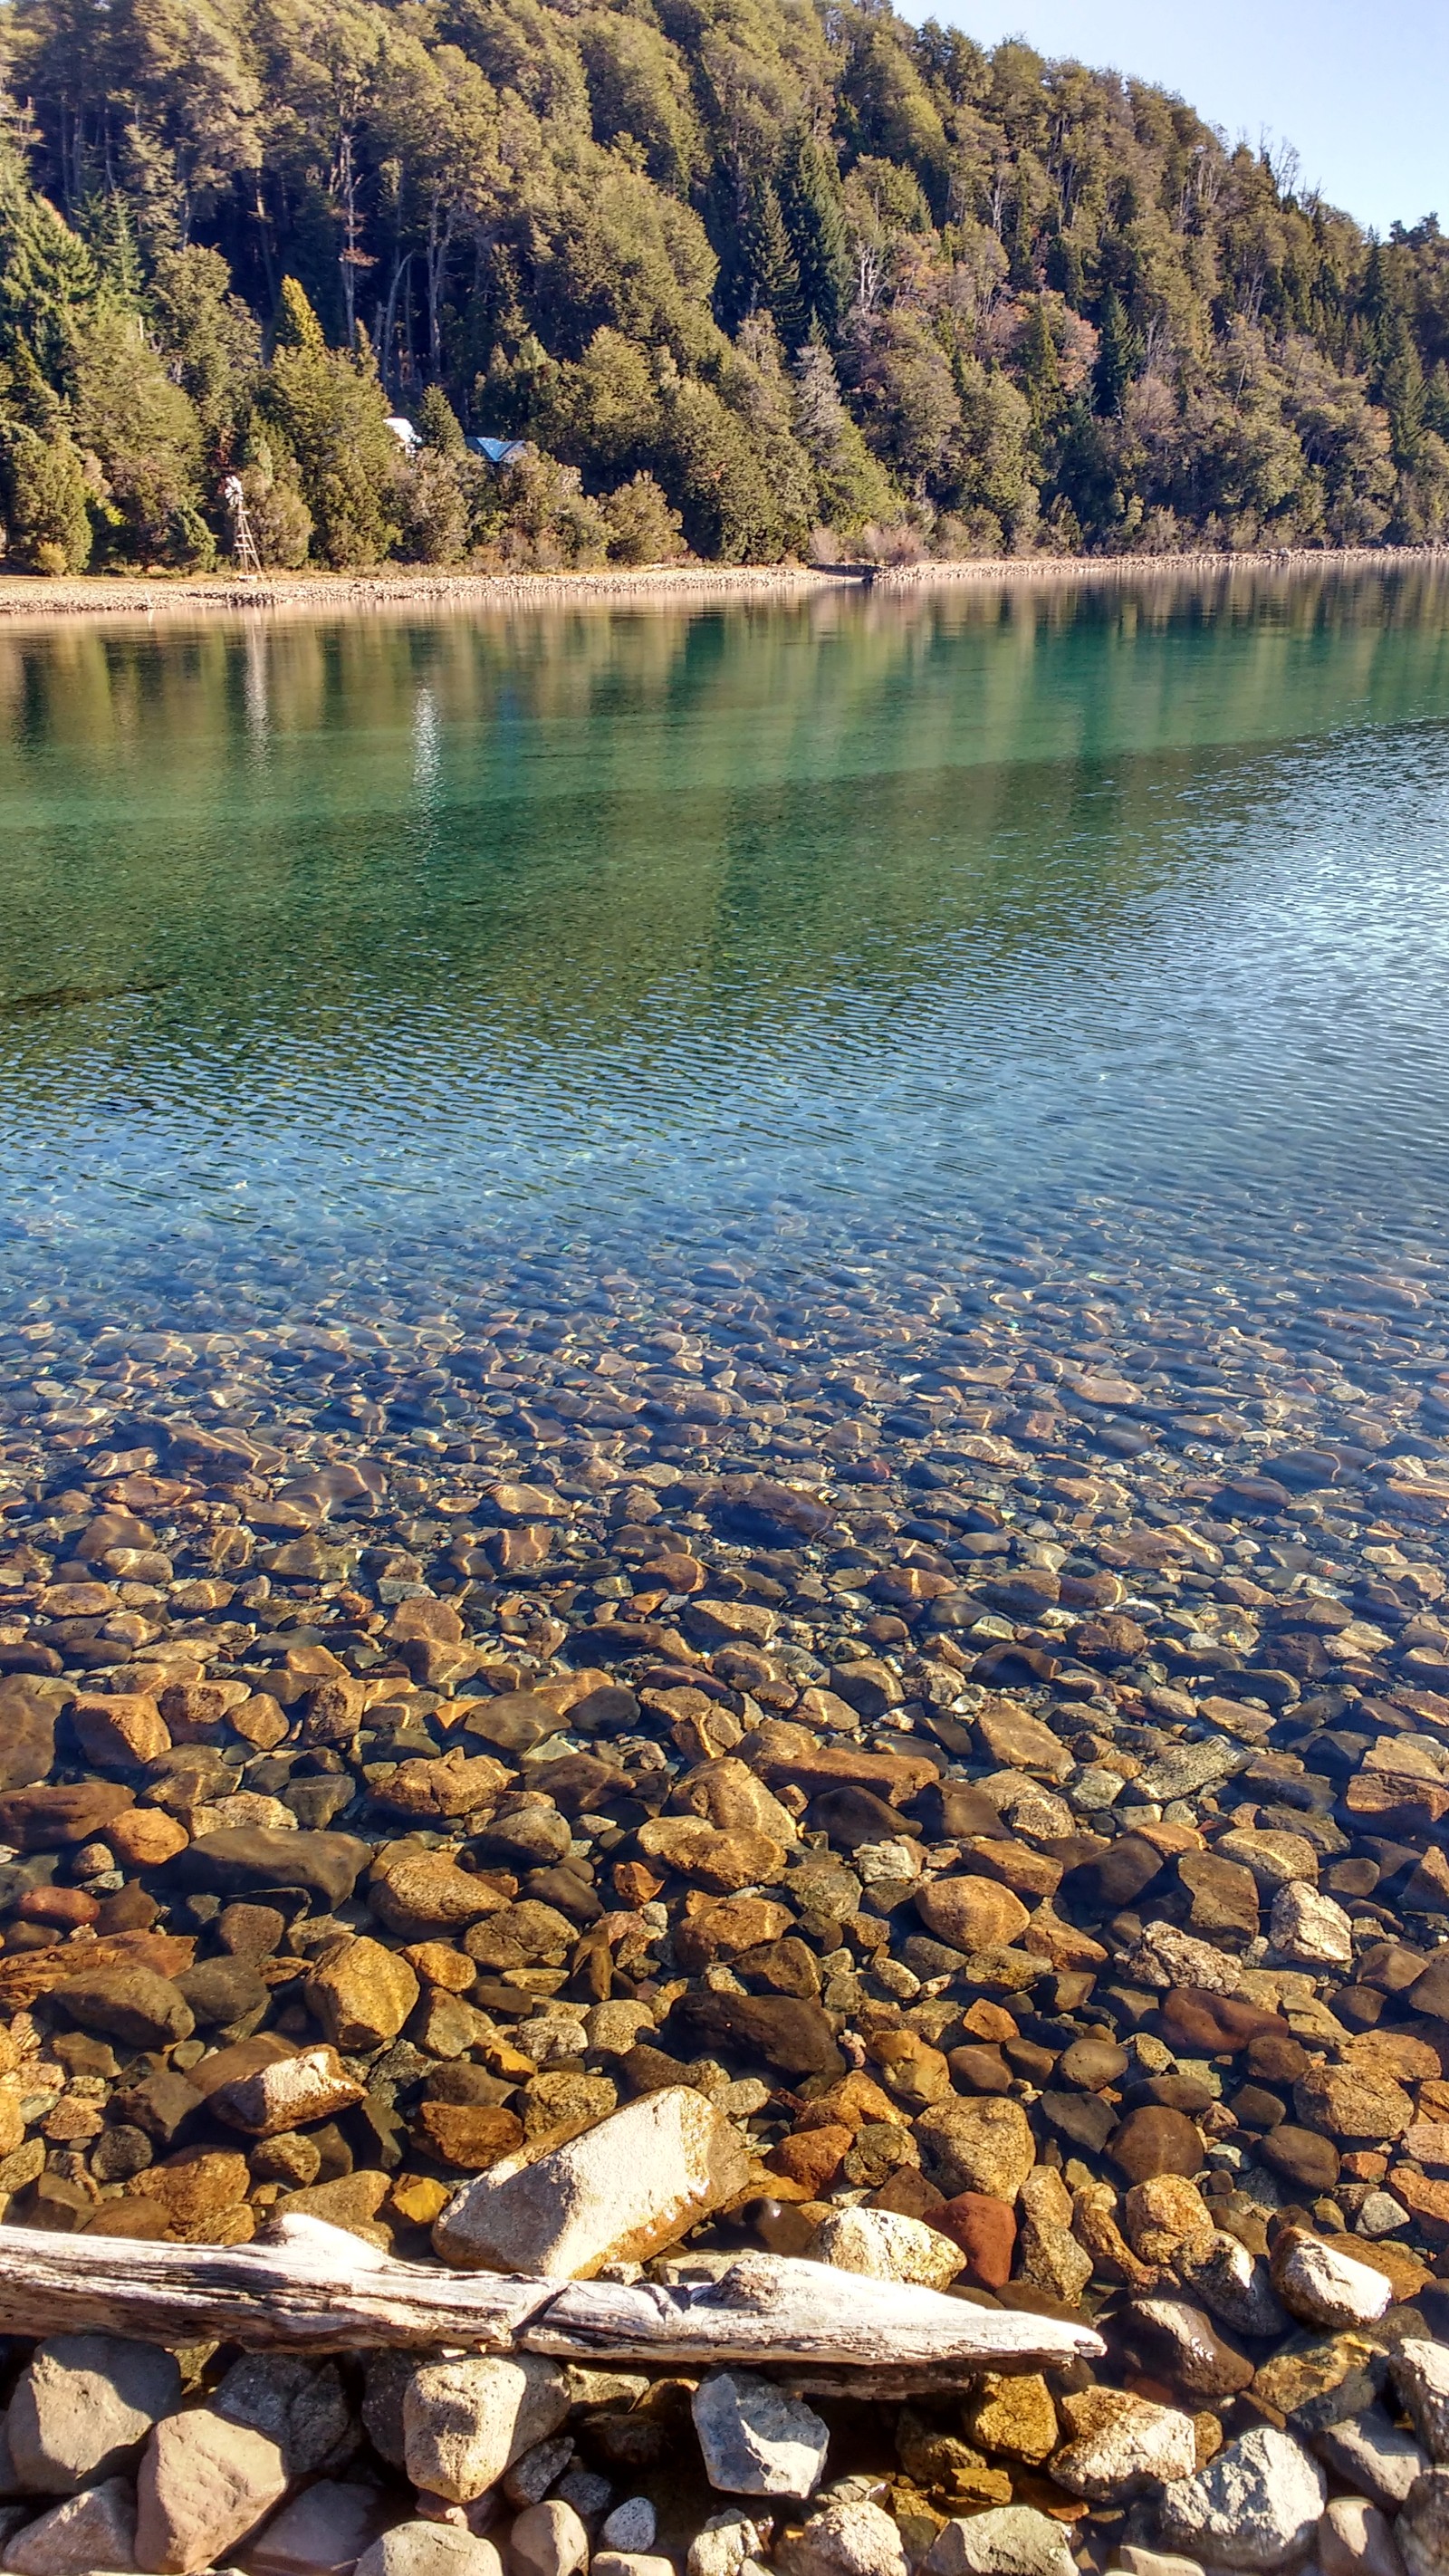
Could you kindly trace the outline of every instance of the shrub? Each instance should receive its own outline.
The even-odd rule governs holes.
[[[394,488],[394,507],[399,526],[397,552],[406,561],[437,565],[457,563],[468,549],[468,513],[454,460],[436,447],[424,446],[398,473]]]
[[[24,567],[51,575],[83,571],[91,557],[92,538],[83,461],[73,441],[62,428],[46,439],[20,423],[7,424],[0,442],[0,495],[10,555]]]
[[[641,470],[602,501],[601,508],[607,531],[608,553],[612,560],[635,565],[660,565],[675,562],[686,552],[680,516],[669,504],[663,492],[650,473]]]

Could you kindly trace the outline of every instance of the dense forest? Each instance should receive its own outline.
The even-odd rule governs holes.
[[[1436,541],[1449,536],[1449,240],[1432,217],[1380,241],[1159,89],[897,17],[883,0],[7,0],[0,170],[0,503],[7,564],[46,573],[129,565],[207,568],[235,551],[238,490],[261,563],[563,565],[705,559],[1238,549]],[[499,466],[468,446],[476,435],[525,443]]]

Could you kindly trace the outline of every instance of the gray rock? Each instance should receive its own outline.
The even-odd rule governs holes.
[[[1405,2408],[1423,2444],[1436,2462],[1449,2461],[1449,2346],[1417,2339],[1405,2342],[1391,2361],[1392,2378]]]
[[[404,2408],[407,2390],[419,2367],[429,2360],[442,2358],[441,2352],[399,2349],[378,2351],[367,2356],[364,2367],[364,2389],[361,2411],[364,2428],[379,2456],[391,2467],[401,2471],[405,2466]]]
[[[134,2459],[155,2423],[178,2406],[182,2380],[174,2356],[154,2346],[100,2333],[55,2337],[39,2345],[20,2377],[5,2424],[17,2485],[34,2492],[59,2496],[110,2476]]]
[[[825,2423],[806,2405],[763,2378],[745,2372],[719,2371],[708,2374],[694,2393],[691,2410],[710,2484],[722,2493],[809,2496],[823,2475],[829,2436]]]
[[[556,2481],[568,2468],[574,2456],[575,2445],[568,2435],[562,2435],[537,2444],[518,2458],[507,2471],[501,2483],[502,2496],[518,2513],[542,2501]]]
[[[673,2562],[666,2556],[603,2550],[594,2556],[591,2566],[591,2576],[674,2576]]]
[[[1067,2528],[1029,2506],[1008,2506],[945,2522],[924,2562],[924,2576],[1077,2576]]]
[[[211,2401],[218,2415],[268,2436],[282,2451],[289,2478],[312,2474],[327,2466],[337,2466],[356,2447],[357,2435],[339,2372],[332,2362],[317,2363],[290,2354],[250,2354],[238,2360],[219,2385]]]
[[[1357,2416],[1329,2426],[1317,2434],[1312,2444],[1316,2453],[1335,2477],[1375,2504],[1395,2511],[1406,2499],[1413,2482],[1431,2465],[1424,2451],[1412,2436],[1395,2425],[1383,2405],[1375,2403]]]
[[[380,2537],[393,2502],[376,2488],[322,2479],[282,2508],[247,2552],[248,2576],[350,2576],[358,2558]]]
[[[899,2529],[889,2514],[869,2500],[832,2501],[778,2550],[776,2563],[786,2576],[907,2576],[907,2564]]]
[[[1213,1789],[1245,1767],[1252,1757],[1246,1749],[1224,1737],[1210,1737],[1195,1743],[1177,1743],[1146,1766],[1134,1782],[1134,1803],[1145,1801],[1165,1803]]]
[[[403,2403],[406,2469],[415,2486],[465,2504],[490,2489],[519,2456],[555,2431],[568,2412],[571,2396],[567,2374],[559,2365],[539,2355],[477,2357],[424,2365],[412,2374]]]
[[[513,2576],[576,2576],[588,2566],[590,2551],[589,2533],[579,2514],[564,2500],[556,2499],[531,2506],[517,2516],[508,2538],[508,2560]]]
[[[137,2556],[140,2564],[162,2576],[186,2576],[215,2564],[260,2523],[286,2493],[287,2475],[280,2447],[259,2432],[229,2421],[205,2406],[170,2416],[155,2427],[143,2458],[137,2485]]]
[[[0,2415],[0,2498],[27,2496],[34,2492],[25,2486],[16,2470],[9,2442],[8,2412]]]
[[[1236,2238],[1222,2229],[1199,2241],[1188,2240],[1173,2257],[1173,2267],[1184,2284],[1220,2323],[1239,2333],[1261,2339],[1287,2332],[1288,2318],[1272,2287],[1268,2269]]]
[[[370,2546],[356,2564],[355,2576],[503,2576],[502,2560],[495,2544],[450,2525],[424,2520],[402,2522]]]
[[[1165,2488],[1159,2508],[1159,2532],[1168,2545],[1186,2550],[1210,2568],[1277,2569],[1307,2550],[1326,2497],[1326,2481],[1318,2464],[1292,2436],[1271,2426],[1255,2427],[1226,2446],[1204,2469]]]
[[[1404,2576],[1404,2563],[1387,2517],[1374,2505],[1357,2496],[1330,2499],[1318,2528],[1316,2554],[1324,2576]]]
[[[1409,2576],[1449,2576],[1449,2469],[1437,2466],[1416,2481],[1394,2527],[1394,2537]]]
[[[567,2470],[557,2483],[556,2492],[563,2500],[569,2502],[586,2522],[599,2518],[608,2507],[613,2491],[610,2481],[598,2473],[576,2465]]]
[[[627,2553],[652,2551],[657,2532],[657,2516],[654,2504],[645,2496],[634,2496],[626,2499],[609,2513],[599,2531],[599,2542],[602,2547]]]
[[[136,2498],[129,2480],[113,2477],[69,2497],[17,2532],[7,2545],[2,2562],[8,2576],[95,2576],[95,2571],[127,2571],[135,2567]]]

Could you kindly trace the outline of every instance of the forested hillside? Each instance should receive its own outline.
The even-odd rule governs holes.
[[[233,541],[222,486],[239,474],[262,561],[554,564],[846,552],[898,555],[1324,546],[1449,536],[1449,240],[1431,217],[1381,244],[1161,91],[929,25],[917,32],[873,0],[65,0],[7,0],[6,136],[0,147],[0,504],[11,566],[210,565]],[[500,470],[468,451],[464,433],[525,438],[525,455]],[[385,421],[398,410],[424,435],[409,457]]]

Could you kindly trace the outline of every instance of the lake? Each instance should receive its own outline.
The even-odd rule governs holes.
[[[1248,1332],[1267,1326],[1317,1350],[1326,1312],[1408,1301],[1414,1347],[1361,1354],[1412,1394],[1440,1368],[1449,1075],[1441,989],[1449,906],[1449,572],[1416,565],[835,592],[791,602],[112,627],[64,623],[0,635],[5,903],[0,924],[0,1316],[55,1343],[40,1396],[28,1344],[11,1347],[21,1459],[41,1424],[96,1436],[134,1411],[136,1373],[183,1410],[307,1443],[387,1430],[427,1453],[477,1432],[479,1407],[449,1379],[389,1412],[396,1390],[323,1370],[301,1383],[275,1332],[388,1328],[447,1352],[494,1306],[584,1338],[559,1362],[589,1370],[622,1316],[669,1332],[751,1302],[801,1355],[856,1361],[887,1340],[990,1310],[1021,1352],[1119,1347],[1105,1316],[1151,1315],[1168,1411],[1203,1366],[1233,1395]],[[804,1389],[815,1419],[753,1423],[752,1441],[808,1465],[860,1400]],[[113,1358],[115,1333],[192,1336],[167,1362]],[[1328,1437],[1357,1399],[1318,1395],[1306,1436]],[[1208,1462],[1237,1453],[1211,1430],[1177,1443]]]
[[[712,2242],[804,2249],[828,2185],[907,2218],[983,2194],[1008,2234],[959,2242],[977,2292],[1076,2302],[1092,2259],[1054,2223],[1055,2268],[1008,2280],[1013,2196],[1035,2153],[1083,2181],[1198,2174],[1228,2230],[1262,2254],[1274,2211],[1422,2255],[1431,2333],[1449,2321],[1449,2188],[1393,2141],[1440,2156],[1449,2028],[1407,2002],[1449,1936],[1449,1563],[1448,1045],[1449,569],[1404,562],[1316,571],[1149,572],[688,605],[37,627],[0,633],[0,1794],[0,2000],[55,2006],[79,1933],[179,1934],[200,1982],[118,2022],[111,2074],[199,2062],[208,2041],[339,2034],[297,1963],[374,1922],[408,1953],[358,2042],[371,2109],[222,2156],[227,2244],[319,2177],[419,2258],[459,2176],[661,2085],[708,2093],[768,2163]],[[0,2217],[174,2235],[173,2162],[87,2099],[0,2165]],[[801,2144],[794,2091],[869,2061],[921,2121],[914,2144],[869,2109]],[[981,2094],[1024,2152],[933,2146],[937,2108],[974,2129]],[[889,2424],[846,2410],[835,2469],[890,2466]],[[661,2469],[682,2551],[709,2498]],[[1278,2095],[1222,2072],[1256,2032]]]

